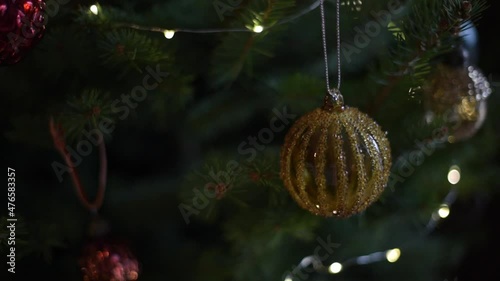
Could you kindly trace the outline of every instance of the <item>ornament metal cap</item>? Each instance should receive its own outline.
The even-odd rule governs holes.
[[[327,111],[334,111],[332,110],[340,111],[345,109],[344,105],[344,101],[343,97],[341,93],[338,89],[334,88],[330,90],[329,90],[326,96],[325,97],[324,102],[323,109]]]

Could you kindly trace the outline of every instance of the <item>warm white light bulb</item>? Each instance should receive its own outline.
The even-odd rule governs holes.
[[[284,281],[293,281],[292,278],[288,277],[286,277]]]
[[[443,219],[448,217],[450,213],[450,209],[448,205],[444,204],[443,204],[438,211],[438,213],[439,217]]]
[[[97,5],[92,5],[91,7],[90,5],[90,10],[94,15],[98,15],[98,11],[99,13]]]
[[[260,25],[255,25],[253,28],[253,32],[257,33],[261,33],[264,29],[264,27]]]
[[[170,39],[172,39],[174,37],[175,33],[175,31],[173,30],[165,30],[164,33],[165,38]]]
[[[332,263],[329,267],[329,269],[328,269],[330,273],[335,274],[339,273],[342,269],[342,265],[340,263],[336,262],[334,263]]]
[[[461,177],[460,170],[458,166],[452,166],[449,171],[447,178],[450,183],[454,185],[458,183],[459,182]]]
[[[400,249],[396,248],[389,250],[386,253],[386,258],[389,262],[393,263],[397,261],[399,258],[401,254],[401,253]]]

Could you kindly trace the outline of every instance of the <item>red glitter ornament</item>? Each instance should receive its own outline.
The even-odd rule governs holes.
[[[45,3],[41,0],[0,0],[0,65],[16,64],[25,54],[29,50],[41,39],[44,33],[47,18],[43,11],[45,7]]]
[[[126,244],[117,242],[112,242],[105,240],[97,240],[88,244],[84,249],[84,253],[80,261],[80,263],[84,281],[132,281],[138,279],[139,271],[139,264],[137,259],[132,254]]]

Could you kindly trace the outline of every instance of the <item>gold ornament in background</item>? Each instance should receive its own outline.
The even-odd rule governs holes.
[[[426,116],[426,121],[431,124],[437,116],[445,120],[449,133],[448,142],[454,142],[464,140],[473,136],[481,127],[485,120],[487,111],[486,100],[492,91],[489,83],[486,78],[479,70],[472,66],[465,68],[451,67],[440,63],[437,67],[430,81],[424,87],[424,100],[427,111]]]
[[[344,107],[341,101],[332,102],[332,97],[328,95],[322,108],[318,108],[302,117],[295,123],[287,134],[281,154],[281,176],[285,186],[295,201],[303,208],[314,214],[328,217],[333,216],[341,218],[345,218],[363,211],[375,201],[376,201],[386,186],[390,172],[391,164],[390,144],[381,128],[369,117],[355,108]]]

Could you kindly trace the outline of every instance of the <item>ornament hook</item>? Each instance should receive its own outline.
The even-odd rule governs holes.
[[[328,94],[325,96],[324,105],[323,109],[330,111],[337,109],[343,110],[344,108],[344,100],[342,95],[339,89],[335,88],[333,88],[328,90]]]

